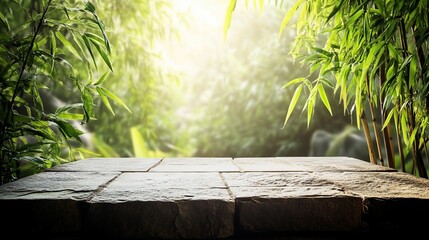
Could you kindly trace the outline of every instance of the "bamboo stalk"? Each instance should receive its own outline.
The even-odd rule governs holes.
[[[406,168],[404,155],[402,141],[401,142],[402,137],[400,131],[400,125],[398,120],[395,125],[396,136],[397,138],[398,151],[400,159],[401,166],[401,170],[404,172],[406,172]],[[399,105],[395,106],[399,109]]]
[[[414,27],[410,29],[414,38],[414,45],[416,46],[417,50],[417,55],[418,57],[421,70],[421,76],[424,76],[427,70],[426,61],[426,60],[422,46],[418,44],[420,40],[420,36],[417,36],[415,33],[415,29],[413,28],[417,27],[414,24]],[[426,138],[424,141],[425,143],[424,148],[426,155],[426,160],[429,166],[429,155],[426,146],[427,142]],[[429,113],[429,96],[427,95],[425,99],[426,108],[426,112]]]
[[[381,147],[381,142],[379,137],[379,133],[377,119],[375,115],[374,106],[373,102],[371,100],[372,98],[370,88],[368,75],[366,78],[367,89],[367,93],[368,99],[372,122],[374,133],[377,149],[380,163],[382,164],[380,165],[384,165],[384,160]]]
[[[382,132],[384,143],[385,150],[387,158],[388,166],[390,167],[394,167],[394,149],[392,148],[390,131],[388,126],[382,130]],[[386,63],[382,63],[380,66],[379,72],[380,76],[380,88],[381,90],[383,86],[387,79],[386,75],[385,64]],[[380,111],[381,119],[383,123],[386,121],[385,114],[385,110],[384,112],[385,107],[383,103],[384,101],[385,96],[381,91],[380,96]]]
[[[376,164],[377,164],[375,153],[371,137],[369,129],[367,120],[364,112],[363,110],[360,116],[361,116],[361,121],[363,128],[365,137],[367,144],[370,160],[371,163]]]
[[[425,139],[423,146],[424,152],[427,160],[429,160],[429,153],[427,147],[427,140]]]
[[[386,151],[388,151],[387,153],[388,159],[388,163],[389,167],[394,168],[395,168],[395,159],[394,148],[393,139],[390,127],[388,124],[385,128],[386,133],[385,135],[386,141],[386,145],[388,146]],[[385,114],[382,115],[385,116]]]

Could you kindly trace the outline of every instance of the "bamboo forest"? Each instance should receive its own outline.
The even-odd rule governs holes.
[[[271,0],[88,0],[0,0],[0,107],[0,167],[1,185],[43,171],[57,165],[92,157],[133,157],[137,158],[178,157],[349,156],[425,178],[429,175],[428,131],[429,119],[429,73],[428,69],[429,29],[429,0],[295,0],[291,1]]]

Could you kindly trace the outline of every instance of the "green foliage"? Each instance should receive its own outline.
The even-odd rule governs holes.
[[[0,163],[0,184],[12,181],[27,174],[34,173],[67,161],[76,159],[75,153],[82,155],[89,152],[78,148],[83,132],[74,122],[79,117],[83,125],[95,117],[95,105],[94,101],[97,97],[108,98],[121,103],[119,99],[106,89],[100,86],[102,79],[93,84],[92,79],[84,78],[97,72],[99,55],[111,71],[112,69],[110,57],[111,49],[103,23],[98,16],[94,5],[90,2],[47,0],[43,1],[0,1],[0,75],[1,83],[0,144],[1,148]],[[53,93],[55,89],[72,90],[76,95],[77,101],[50,109],[46,108],[55,100]],[[81,65],[86,68],[77,68]]]
[[[318,77],[311,81],[298,81],[295,89],[308,88],[307,103],[308,120],[313,117],[313,110],[318,96],[329,110],[330,103],[324,96],[324,87],[332,88],[347,112],[353,113],[356,117],[356,123],[359,128],[363,127],[365,134],[369,136],[367,115],[365,111],[370,112],[375,134],[383,136],[384,142],[377,138],[376,143],[379,154],[370,156],[372,162],[394,167],[395,151],[401,160],[401,167],[404,172],[407,154],[413,166],[411,172],[419,176],[427,178],[428,158],[424,159],[423,155],[427,154],[429,94],[428,81],[428,65],[427,60],[429,47],[428,16],[429,6],[427,0],[412,0],[408,1],[396,0],[383,1],[369,0],[348,1],[342,0],[322,0],[308,1],[298,0],[285,14],[280,29],[280,35],[293,16],[298,17],[294,27],[297,33],[291,53],[297,58],[310,65],[312,69],[318,73]],[[399,147],[393,148],[392,139],[396,139]],[[384,155],[381,150],[384,145]],[[291,103],[290,108],[295,108]]]
[[[175,90],[178,81],[177,76],[167,73],[162,62],[159,43],[166,39],[177,38],[176,27],[181,17],[173,11],[170,1],[164,0],[111,0],[107,1],[100,1],[96,5],[105,24],[111,46],[114,72],[100,78],[105,88],[97,87],[97,91],[106,97],[98,98],[108,107],[95,109],[97,120],[89,123],[88,127],[94,138],[94,151],[109,158],[113,152],[122,157],[139,156],[143,153],[156,153],[161,156],[168,156],[178,154],[183,148],[186,152],[187,142],[186,135],[182,135],[178,130],[176,123],[171,117],[179,103],[180,93]],[[113,97],[107,89],[114,89],[118,98]],[[120,107],[113,111],[115,106]],[[110,81],[103,82],[106,78]]]

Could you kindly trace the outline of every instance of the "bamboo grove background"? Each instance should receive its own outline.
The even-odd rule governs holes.
[[[208,32],[209,24],[188,11],[177,12],[173,1],[163,0],[62,1],[54,0],[30,1],[6,0],[0,2],[0,27],[1,144],[0,166],[1,184],[41,171],[56,165],[89,157],[241,156],[307,156],[312,133],[319,129],[337,133],[337,144],[348,134],[362,133],[367,143],[368,161],[427,178],[429,166],[427,149],[428,135],[429,86],[428,71],[429,4],[427,0],[341,0],[253,1],[217,0],[195,1],[190,7],[205,3],[221,26]],[[193,74],[167,69],[164,53],[171,50],[184,55],[178,60],[192,66]],[[182,31],[185,25],[207,37],[195,40],[191,32]]]

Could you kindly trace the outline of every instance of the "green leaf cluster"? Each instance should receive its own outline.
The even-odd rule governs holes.
[[[25,175],[41,171],[54,165],[73,160],[89,151],[77,147],[82,144],[81,135],[84,133],[79,125],[74,123],[79,119],[83,125],[96,117],[94,98],[101,97],[109,107],[107,98],[124,105],[122,101],[101,85],[106,79],[107,74],[95,82],[85,77],[97,73],[99,58],[112,71],[110,43],[103,23],[98,16],[95,6],[89,1],[68,1],[46,0],[44,1],[0,1],[0,8],[0,104],[1,108],[0,117],[0,170],[1,184],[12,181]],[[57,99],[54,93],[59,89],[75,93],[74,101],[51,107]]]
[[[306,106],[308,121],[312,118],[316,100],[320,98],[330,112],[330,103],[326,97],[325,88],[332,89],[344,107],[344,111],[355,115],[356,125],[365,131],[371,162],[395,168],[428,178],[429,159],[427,155],[428,135],[427,131],[429,107],[428,69],[429,25],[429,2],[425,0],[359,0],[355,1],[341,0],[317,0],[313,1],[297,0],[294,5],[287,10],[279,29],[280,37],[288,24],[292,24],[297,32],[291,54],[296,58],[310,65],[312,70],[319,75],[316,79],[311,81],[304,78],[293,80],[287,86],[295,86],[295,94],[290,104],[285,123],[289,120],[298,98],[302,96],[303,89],[307,90]],[[369,132],[371,124],[375,138],[374,145]],[[290,21],[296,16],[296,22]],[[398,141],[395,148],[393,141]],[[410,164],[412,169],[405,169]],[[394,161],[400,159],[399,163]]]

